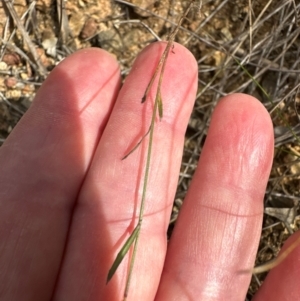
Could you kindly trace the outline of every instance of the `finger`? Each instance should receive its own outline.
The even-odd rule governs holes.
[[[2,147],[0,155],[0,181],[1,185],[0,194],[0,296],[0,300],[48,300],[51,296],[61,261],[73,207],[99,138],[104,128],[118,90],[120,79],[118,65],[112,56],[101,50],[91,49],[78,52],[65,60],[53,70],[39,91],[32,105]]]
[[[267,300],[278,301],[282,301],[299,300],[300,298],[299,276],[300,270],[300,231],[292,236],[288,239],[280,253],[281,254],[290,246],[294,243],[298,244],[297,248],[294,249],[283,262],[269,272],[269,273],[258,292],[254,297],[253,301],[262,301]]]
[[[90,170],[82,190],[74,215],[71,234],[62,275],[55,300],[122,300],[128,266],[128,255],[124,260],[110,283],[106,287],[106,280],[109,269],[117,253],[132,231],[137,221],[134,217],[138,215],[139,210],[144,176],[148,137],[136,151],[123,161],[121,159],[148,130],[153,107],[153,100],[156,89],[154,88],[145,103],[141,104],[142,97],[166,45],[165,43],[155,43],[146,48],[138,57],[122,89],[98,148]],[[158,119],[155,124],[153,147],[151,158],[150,177],[148,183],[145,212],[137,256],[129,296],[129,300],[153,300],[158,284],[166,250],[166,232],[173,198],[175,193],[181,158],[185,131],[195,98],[197,82],[197,65],[193,56],[186,48],[176,44],[175,53],[170,53],[167,63],[162,88],[162,95],[164,114],[161,123]]]
[[[156,300],[223,300],[240,301],[244,300],[251,275],[250,270],[253,265],[260,235],[263,207],[263,198],[272,162],[273,148],[273,142],[272,123],[266,110],[257,100],[249,96],[241,94],[226,96],[218,105],[213,114],[209,131],[197,169],[185,200],[170,243],[161,282]]]

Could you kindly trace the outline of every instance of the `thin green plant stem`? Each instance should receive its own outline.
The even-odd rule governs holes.
[[[115,273],[118,267],[129,250],[133,245],[133,251],[130,259],[129,270],[127,275],[126,284],[123,297],[123,300],[126,301],[128,296],[137,251],[140,234],[144,213],[150,169],[151,157],[153,144],[154,130],[156,117],[158,111],[159,119],[161,120],[163,116],[163,104],[161,94],[161,87],[167,59],[177,33],[183,21],[188,14],[194,3],[194,0],[192,0],[184,13],[179,20],[176,27],[170,35],[168,39],[167,45],[161,57],[153,75],[147,87],[141,102],[145,102],[154,83],[155,79],[160,72],[152,115],[149,129],[134,148],[122,158],[122,160],[126,158],[141,144],[144,139],[149,133],[149,137],[146,161],[144,177],[142,195],[138,222],[132,233],[120,250],[108,273],[107,282],[108,283]]]
[[[142,196],[139,217],[138,226],[141,227],[142,222],[144,213],[146,196],[149,174],[151,158],[152,149],[153,143],[154,127],[157,110],[158,105],[158,101],[156,100],[155,102],[151,120],[151,127],[149,135],[149,139],[147,155],[145,171],[144,179]],[[128,294],[130,286],[134,264],[136,256],[138,243],[140,235],[140,230],[139,230],[135,239],[134,247],[131,259],[130,260],[130,266],[127,278],[124,294],[124,301],[127,299]]]

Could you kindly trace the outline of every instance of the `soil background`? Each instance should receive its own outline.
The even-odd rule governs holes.
[[[176,222],[177,216],[198,161],[205,139],[212,112],[220,97],[236,91],[251,94],[260,99],[270,113],[274,124],[275,146],[274,164],[265,196],[265,216],[260,245],[257,256],[257,266],[276,257],[284,241],[300,227],[299,199],[300,151],[298,136],[300,132],[299,115],[300,37],[300,1],[276,0],[272,1],[226,0],[202,1],[196,1],[195,6],[184,21],[176,39],[193,53],[199,65],[199,88],[195,105],[187,130],[183,160],[173,211],[170,218],[169,237]],[[14,0],[0,3],[0,143],[3,143],[18,121],[29,107],[38,89],[51,70],[68,55],[79,49],[90,47],[97,47],[107,50],[115,56],[119,62],[123,78],[128,74],[136,56],[146,45],[161,39],[166,41],[172,29],[188,5],[190,1],[178,0],[132,0],[128,1],[86,0],[53,1],[49,0]],[[246,300],[250,300],[263,281],[265,274],[253,275]]]

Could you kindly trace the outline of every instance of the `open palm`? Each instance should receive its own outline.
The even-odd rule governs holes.
[[[151,94],[146,103],[141,105],[140,101],[164,48],[165,43],[155,43],[144,50],[137,59],[121,90],[118,64],[110,54],[98,49],[82,50],[71,56],[54,69],[39,91],[32,105],[1,148],[0,161],[0,300],[45,301],[77,301],[121,300],[128,268],[128,256],[124,260],[110,283],[106,285],[107,273],[118,251],[135,226],[139,206],[146,150],[144,144],[125,160],[120,160],[148,129],[152,108]],[[263,209],[263,197],[271,166],[273,153],[273,140],[272,123],[266,110],[255,98],[241,94],[230,95],[220,101],[214,112],[203,152],[167,250],[166,231],[177,184],[186,127],[193,107],[197,83],[197,65],[193,57],[184,47],[175,44],[175,52],[169,55],[162,88],[164,115],[162,122],[156,122],[147,200],[139,247],[128,300],[192,300],[220,300],[243,301],[251,278],[249,270],[253,265],[260,235]],[[300,251],[298,247],[283,264],[272,270],[254,301],[271,300],[300,300],[298,280],[300,265]]]

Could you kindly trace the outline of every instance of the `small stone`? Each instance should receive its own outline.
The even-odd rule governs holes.
[[[3,71],[7,70],[8,68],[8,66],[6,62],[1,61],[0,64],[0,70]]]
[[[28,74],[23,72],[20,74],[21,79],[26,80],[30,79],[29,78]]]
[[[57,56],[56,55],[56,47],[58,39],[56,37],[52,37],[50,38],[44,39],[42,43],[43,48],[45,49],[47,54],[53,57]]]
[[[94,36],[97,30],[97,24],[94,18],[89,18],[85,23],[82,30],[80,34],[80,38],[85,40],[86,39],[90,38],[90,37]]]
[[[48,67],[52,64],[51,63],[48,57],[46,56],[45,51],[43,48],[37,48],[36,50],[40,60],[44,67],[45,65],[46,69]]]
[[[22,92],[25,93],[31,93],[35,91],[35,88],[33,84],[28,84],[24,85]]]
[[[300,163],[298,162],[293,164],[292,164],[290,168],[291,174],[294,175],[299,175],[300,173]]]
[[[21,91],[19,90],[8,90],[7,92],[6,90],[5,97],[8,99],[14,100],[16,101],[20,99],[21,95]]]
[[[9,77],[5,79],[4,82],[7,88],[11,88],[15,87],[18,81],[17,80],[15,77]]]
[[[227,41],[231,41],[233,38],[231,33],[227,27],[223,27],[222,29],[221,27],[221,31],[224,36],[225,37]]]
[[[6,63],[8,66],[19,65],[21,61],[20,56],[16,53],[6,53],[3,57],[2,61]]]

